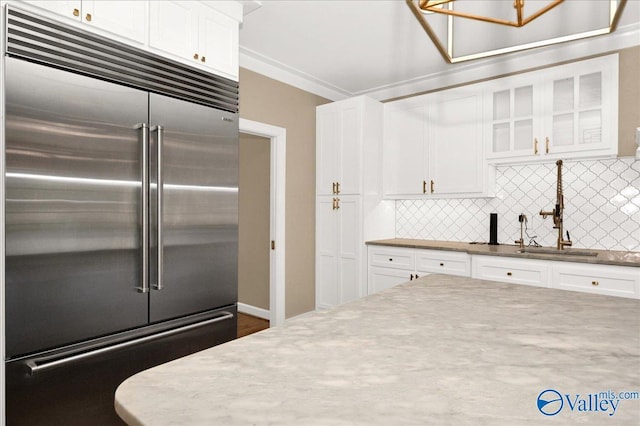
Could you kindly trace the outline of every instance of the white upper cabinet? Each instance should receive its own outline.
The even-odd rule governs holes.
[[[238,76],[238,64],[239,22],[242,12],[240,3],[234,18],[221,11],[214,9],[215,1],[211,6],[195,1],[185,1],[158,0],[149,2],[150,15],[149,47],[173,55],[178,59],[236,80]],[[228,8],[230,2],[221,2]]]
[[[618,86],[618,54],[578,62],[492,81],[485,86],[485,137],[487,141],[487,158],[493,163],[551,160],[559,158],[581,158],[599,156],[613,156],[617,154]]]
[[[354,195],[361,194],[361,166],[364,131],[363,116],[365,109],[362,96],[342,101],[323,105],[317,108],[317,133],[316,137],[317,161],[316,195]]]
[[[427,140],[428,134],[428,108],[420,102],[409,101],[387,103],[384,107],[384,158],[383,180],[385,196],[394,197],[410,196],[427,192],[429,177],[429,149]]]
[[[144,1],[133,1],[129,2],[101,0],[53,1],[25,1],[28,3],[82,23],[91,28],[105,31],[112,35],[143,45],[147,43],[147,25],[148,3]]]
[[[432,195],[447,194],[470,194],[489,195],[490,191],[488,187],[489,179],[487,168],[485,164],[482,131],[482,98],[481,93],[469,93],[454,91],[449,91],[436,94],[430,103],[429,110],[430,138],[430,176],[429,189]]]
[[[70,24],[74,21],[81,27],[118,40],[151,51],[189,65],[198,67],[206,71],[237,81],[239,74],[239,23],[242,19],[242,4],[235,1],[219,1],[211,2],[167,0],[137,1],[89,0],[64,1],[25,0],[18,3],[32,5],[66,18]]]
[[[485,163],[482,127],[482,92],[475,85],[462,89],[449,90],[402,100],[385,104],[384,155],[384,191],[387,198],[479,197],[492,196],[493,169]]]

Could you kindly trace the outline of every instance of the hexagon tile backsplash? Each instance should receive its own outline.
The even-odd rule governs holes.
[[[555,163],[499,166],[496,171],[496,198],[469,199],[397,200],[396,205],[396,237],[436,240],[488,242],[490,213],[498,213],[498,241],[502,244],[513,244],[520,235],[519,214],[524,213],[528,219],[528,238],[525,234],[525,244],[529,243],[532,236],[542,246],[556,246],[557,230],[553,228],[553,218],[543,219],[539,214],[540,210],[552,210],[556,201],[556,181],[557,171]],[[574,248],[585,248],[630,251],[640,251],[640,161],[633,158],[621,158],[609,160],[564,161],[563,167],[564,215],[564,228],[570,232]]]

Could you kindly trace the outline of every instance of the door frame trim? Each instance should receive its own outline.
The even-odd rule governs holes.
[[[270,239],[275,242],[275,249],[270,250],[270,262],[269,296],[270,327],[281,325],[285,322],[285,214],[286,148],[286,129],[255,121],[239,118],[239,132],[270,139]]]

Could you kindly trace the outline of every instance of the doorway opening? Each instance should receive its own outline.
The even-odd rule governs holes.
[[[243,199],[242,188],[240,190],[241,206],[245,205],[245,211],[240,213],[241,227],[244,222],[245,229],[241,231],[239,266],[239,279],[265,283],[264,276],[268,274],[268,290],[264,288],[257,288],[255,298],[257,306],[242,301],[250,288],[239,287],[238,311],[269,320],[271,326],[281,325],[285,318],[285,178],[286,144],[286,129],[240,118],[239,127],[243,146],[250,150],[257,148],[249,157],[251,161],[243,166],[252,168],[255,164],[262,169],[256,173],[248,173],[249,178],[248,182],[255,182],[255,188],[245,188],[245,195],[250,194],[250,198],[255,197],[255,212],[246,212],[251,206],[252,199]],[[261,237],[267,235],[266,226],[265,209],[268,209],[268,240]],[[256,230],[255,241],[252,241],[252,230]],[[268,186],[264,180],[265,172],[268,174]],[[266,296],[268,292],[268,309],[265,308]],[[264,164],[268,155],[268,171]],[[268,203],[264,193],[268,189]],[[252,265],[252,259],[256,259],[256,264]],[[242,245],[242,240],[250,242]],[[244,287],[246,281],[239,284]],[[262,277],[256,281],[254,277]],[[268,265],[263,265],[268,260]]]

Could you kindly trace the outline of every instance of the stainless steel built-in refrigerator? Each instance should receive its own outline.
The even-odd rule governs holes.
[[[9,7],[7,11],[7,46],[4,58],[5,136],[6,322],[7,424],[109,424],[119,422],[113,410],[113,392],[119,381],[140,370],[235,338],[237,289],[237,83],[62,25],[48,19]]]

